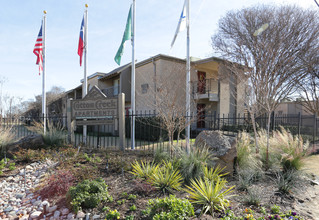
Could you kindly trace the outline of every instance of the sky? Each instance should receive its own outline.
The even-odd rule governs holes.
[[[0,78],[5,80],[0,90],[0,95],[8,95],[22,98],[24,100],[29,100],[42,93],[42,77],[38,73],[38,68],[33,50],[40,27],[44,9],[47,11],[46,36],[46,92],[54,86],[63,87],[66,91],[77,87],[83,77],[83,66],[80,67],[77,51],[80,27],[86,4],[88,4],[88,76],[97,72],[107,73],[118,67],[113,59],[121,42],[130,5],[133,0],[5,0],[1,0],[0,13]],[[186,58],[186,31],[179,34],[172,49],[170,47],[185,0],[136,0],[136,27],[135,56],[138,62],[158,54],[164,54],[182,58]],[[190,53],[192,57],[205,58],[215,55],[211,45],[211,36],[216,32],[218,25],[218,20],[229,11],[262,4],[295,4],[305,8],[319,9],[313,0],[225,0],[221,1],[213,0],[190,0]],[[130,44],[127,44],[124,50],[121,65],[131,62],[132,49]]]

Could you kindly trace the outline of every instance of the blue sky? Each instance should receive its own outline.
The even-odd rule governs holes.
[[[7,78],[2,89],[2,93],[20,97],[26,100],[31,99],[42,92],[42,77],[38,75],[38,67],[35,63],[37,57],[32,53],[35,41],[40,28],[43,10],[47,11],[46,59],[47,91],[53,86],[62,86],[66,91],[79,85],[83,75],[83,67],[79,67],[79,57],[77,53],[80,26],[86,2],[89,6],[88,37],[88,75],[98,72],[109,72],[118,66],[113,60],[121,41],[130,5],[132,0],[9,0],[2,0],[0,10],[0,48],[1,52],[0,67],[0,77]],[[180,33],[172,50],[170,50],[170,44],[174,35],[184,0],[136,0],[136,59],[140,61],[160,53],[185,58],[186,50],[186,32]],[[272,3],[277,4],[296,4],[306,8],[310,7],[316,9],[316,5],[313,0],[225,0],[221,1],[213,0],[191,0],[191,56],[203,58],[213,56],[214,52],[211,47],[210,37],[216,31],[219,18],[230,10],[236,10],[249,6]],[[122,60],[122,65],[131,61],[131,46],[127,43]]]

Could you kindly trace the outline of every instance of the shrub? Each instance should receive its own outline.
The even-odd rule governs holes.
[[[230,194],[233,190],[234,186],[230,187],[231,188],[226,188],[227,181],[222,178],[218,178],[216,182],[211,182],[206,179],[199,178],[195,180],[191,180],[191,185],[185,187],[188,187],[184,190],[190,194],[190,201],[194,204],[203,206],[203,214],[209,213],[208,212],[212,214],[216,211],[220,211],[225,210],[229,205],[229,201],[225,197]]]
[[[185,152],[187,151],[182,151],[181,155],[180,166],[180,170],[181,174],[183,177],[185,182],[189,184],[192,179],[198,178],[203,176],[203,166],[207,166],[211,158],[211,154],[207,148],[202,148],[192,147],[189,153]]]
[[[143,212],[149,217],[156,220],[179,220],[188,219],[193,216],[194,216],[194,208],[190,202],[188,201],[189,200],[176,198],[175,195],[169,195],[171,196],[160,199],[149,200],[147,206],[146,210]]]
[[[172,190],[180,190],[183,178],[182,177],[178,170],[172,166],[171,162],[166,163],[165,161],[163,166],[158,169],[156,169],[152,176],[150,176],[148,181],[157,189],[161,191],[164,194],[168,193],[172,193]]]
[[[77,185],[78,186],[72,187],[70,188],[67,195],[72,207],[75,212],[82,208],[93,208],[97,207],[97,205],[103,201],[107,201],[109,197],[108,191],[107,190],[107,186],[102,178],[94,180],[90,181],[91,180],[85,180]]]
[[[136,176],[142,179],[147,179],[151,176],[158,170],[159,166],[159,165],[154,163],[154,162],[149,163],[141,161],[135,161],[132,165],[133,170],[129,173],[131,173]]]
[[[57,170],[56,173],[47,178],[45,182],[45,187],[43,188],[39,191],[39,195],[44,199],[45,198],[52,198],[56,196],[58,196],[65,195],[68,191],[70,187],[74,184],[75,180],[75,178],[72,173],[68,170]]]

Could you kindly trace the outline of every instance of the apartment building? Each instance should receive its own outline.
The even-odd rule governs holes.
[[[244,113],[244,104],[243,102],[245,94],[243,83],[239,83],[236,75],[230,73],[224,65],[226,61],[215,57],[211,57],[206,59],[191,59],[190,86],[191,107],[190,112],[197,114],[198,120],[195,126],[198,128],[204,128],[208,126],[203,120],[207,114],[218,114],[222,115]],[[160,54],[136,63],[135,91],[136,111],[141,112],[157,112],[162,108],[168,108],[173,105],[175,109],[179,107],[181,112],[185,112],[186,96],[186,60],[170,56]],[[108,97],[113,97],[121,93],[125,93],[125,106],[128,113],[131,107],[131,64],[126,64],[115,69],[108,73],[94,73],[88,77],[88,91],[95,85]],[[82,85],[66,92],[63,99],[63,103],[69,98],[78,99],[82,98]],[[66,114],[65,103],[63,105],[65,114]]]

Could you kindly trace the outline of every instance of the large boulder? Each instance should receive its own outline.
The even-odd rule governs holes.
[[[229,174],[233,174],[235,170],[234,170],[237,154],[236,143],[237,145],[236,139],[235,137],[231,137],[223,135],[222,132],[218,131],[203,131],[196,137],[195,144],[196,146],[202,148],[206,147],[212,154],[212,156],[218,158],[216,161],[221,167],[226,167],[225,171],[231,173]]]
[[[39,149],[45,145],[44,142],[42,135],[38,135],[34,134],[36,135],[31,135],[24,137],[17,141],[6,146],[6,151],[7,149],[8,156],[12,156],[12,154],[18,151],[20,150],[18,149],[30,149],[34,150]]]

